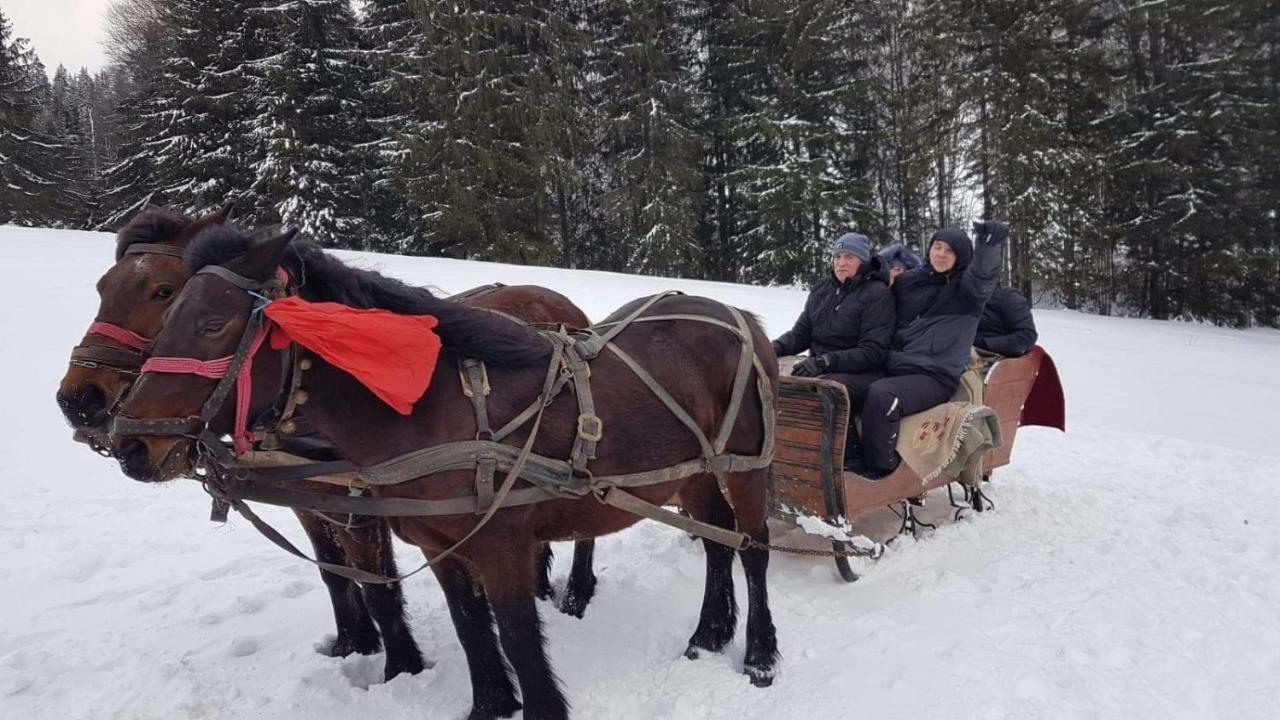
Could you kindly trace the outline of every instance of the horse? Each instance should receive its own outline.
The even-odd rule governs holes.
[[[117,232],[116,262],[97,283],[101,300],[97,318],[75,352],[57,394],[57,402],[76,433],[76,439],[102,451],[111,410],[127,390],[142,363],[142,355],[161,326],[162,314],[188,279],[180,255],[193,237],[205,228],[225,224],[232,210],[230,204],[198,219],[160,208],[147,208]],[[333,656],[374,653],[387,646],[385,677],[420,672],[425,664],[404,618],[404,605],[399,585],[361,587],[347,578],[321,570],[321,576],[330,595],[337,631],[334,641],[321,645],[321,653]],[[351,517],[339,524],[318,513],[294,511],[321,562],[348,565],[390,577],[397,573],[388,530],[380,518]],[[561,322],[581,327],[589,322],[583,313],[565,297],[550,290],[533,286],[494,287],[483,295],[483,306],[541,322]],[[590,562],[592,546],[578,551],[561,608],[580,617],[594,590],[595,579]],[[550,585],[545,573],[540,579],[540,598],[550,595]],[[543,556],[549,566],[550,549]]]
[[[313,248],[292,245],[292,230],[260,242],[231,230],[209,229],[193,245],[187,257],[192,276],[152,348],[156,369],[227,357],[248,358],[251,339],[261,337],[263,316],[254,311],[278,274],[307,280],[293,291],[303,299],[433,318],[442,347],[435,375],[406,415],[384,403],[353,375],[303,347],[305,403],[298,408],[352,463],[367,468],[421,449],[476,438],[482,425],[463,384],[452,380],[465,362],[483,362],[493,389],[486,402],[495,425],[515,419],[526,407],[540,410],[505,439],[525,457],[567,457],[584,427],[578,401],[566,393],[551,395],[560,351],[551,338],[501,316],[455,306],[366,270],[353,269]],[[599,443],[588,471],[598,478],[684,466],[694,470],[629,490],[650,508],[677,496],[691,517],[716,528],[734,529],[749,539],[738,550],[748,587],[747,647],[743,670],[754,685],[770,685],[779,655],[767,594],[767,526],[768,462],[778,374],[768,339],[756,318],[706,298],[657,295],[626,304],[597,328],[639,316],[590,362]],[[522,707],[528,720],[567,719],[570,708],[550,665],[535,596],[535,555],[543,542],[601,536],[633,525],[640,517],[605,502],[560,498],[508,507],[496,502],[482,519],[472,512],[391,518],[393,532],[422,549],[441,584],[469,667],[473,697],[472,718],[508,717]],[[209,399],[225,395],[231,369],[223,380],[168,372],[145,372],[123,402],[112,446],[125,474],[142,481],[163,482],[190,472],[200,457],[196,426],[181,431],[169,418],[198,419]],[[691,659],[724,649],[736,633],[737,609],[731,576],[734,548],[704,539],[707,573],[700,618],[684,653]],[[374,497],[426,501],[472,497],[480,474],[469,470],[449,470],[370,490]],[[280,368],[286,351],[261,350],[246,375],[254,393],[244,412],[257,413],[281,395]],[[759,463],[714,465],[706,452],[708,436],[714,434],[718,452]],[[529,488],[516,463],[512,477],[502,479],[502,492]],[[740,385],[744,358],[757,383]],[[663,389],[665,399],[641,378],[639,371]],[[518,700],[503,655],[520,684]]]

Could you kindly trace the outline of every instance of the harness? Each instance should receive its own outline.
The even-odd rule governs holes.
[[[457,370],[462,392],[471,402],[478,429],[475,438],[418,449],[366,467],[345,460],[317,462],[275,451],[250,452],[247,418],[252,360],[268,330],[269,321],[256,306],[233,355],[209,361],[186,358],[150,358],[141,371],[197,374],[220,381],[195,417],[155,419],[116,418],[116,435],[178,435],[196,440],[206,490],[244,515],[251,523],[285,550],[314,563],[247,508],[247,500],[313,511],[388,517],[421,517],[474,514],[482,517],[464,537],[413,572],[391,580],[340,565],[318,564],[324,569],[363,582],[395,582],[445,559],[485,525],[501,509],[554,500],[592,498],[616,508],[671,525],[740,550],[753,541],[745,534],[696,521],[642,500],[626,490],[707,474],[715,475],[727,500],[726,474],[768,468],[774,453],[776,414],[772,384],[755,352],[749,323],[739,310],[725,306],[733,322],[692,314],[643,315],[660,300],[679,293],[667,292],[648,299],[623,319],[572,333],[564,328],[538,331],[553,347],[540,392],[531,404],[500,428],[492,428],[487,399],[494,392],[482,361],[462,359]],[[632,324],[642,322],[702,322],[721,329],[738,338],[740,349],[729,405],[720,427],[712,438],[644,367],[613,341]],[[592,399],[590,362],[602,352],[612,352],[698,441],[701,456],[655,470],[600,476],[589,469],[605,430]],[[568,459],[551,458],[532,452],[546,408],[570,385],[578,406],[575,439]],[[476,473],[472,494],[438,500],[368,496],[369,489],[383,489],[438,473],[469,470]],[[765,435],[759,455],[741,455],[725,452],[754,369]],[[267,424],[261,421],[254,426],[266,436],[287,431],[293,409],[307,400],[299,387],[306,362],[292,343],[280,395],[272,406],[285,408]],[[217,266],[201,269],[267,301],[284,293],[284,284],[278,279],[262,283]],[[234,387],[238,387],[235,435],[237,456],[208,428]],[[340,496],[283,487],[281,481],[310,480],[346,486],[350,495]],[[527,425],[531,428],[522,448],[502,442]],[[494,484],[498,471],[507,474],[499,487]],[[517,478],[530,486],[514,489]]]
[[[117,325],[100,319],[96,319],[89,327],[88,334],[108,338],[125,347],[119,347],[97,344],[84,344],[76,346],[72,351],[70,364],[92,369],[105,368],[128,375],[136,375],[143,364],[143,355],[151,347],[152,339],[144,337]],[[149,243],[139,243],[129,246],[125,251],[124,256],[147,254],[165,255],[179,258],[183,257],[183,250],[172,246]]]

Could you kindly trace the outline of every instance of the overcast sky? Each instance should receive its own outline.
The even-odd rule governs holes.
[[[0,0],[0,6],[12,24],[16,36],[29,38],[36,52],[51,74],[60,62],[74,72],[83,66],[95,72],[107,63],[100,43],[103,36],[103,17],[110,0]]]

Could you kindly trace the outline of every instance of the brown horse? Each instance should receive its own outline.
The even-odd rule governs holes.
[[[453,370],[465,356],[486,362],[491,383],[490,416],[498,427],[542,397],[553,349],[548,339],[501,317],[458,307],[370,272],[349,268],[311,247],[290,248],[291,232],[260,243],[230,231],[205,231],[187,255],[191,270],[215,264],[224,274],[198,272],[186,286],[155,343],[155,356],[211,360],[236,351],[251,324],[255,299],[227,278],[226,270],[261,288],[282,266],[291,277],[308,277],[298,292],[304,299],[436,316],[444,348],[434,380],[408,416],[397,414],[348,374],[309,352],[303,386],[309,396],[299,412],[335,443],[343,456],[364,467],[425,447],[474,438],[480,428]],[[638,516],[590,500],[556,500],[501,509],[452,556],[432,566],[442,585],[471,672],[474,718],[506,717],[521,707],[502,659],[503,651],[519,682],[526,719],[566,718],[569,708],[547,660],[535,595],[535,556],[541,543],[609,534],[634,524]],[[636,322],[613,342],[647,370],[706,436],[715,434],[732,407],[736,370],[745,342],[766,377],[756,378],[777,393],[776,362],[759,323],[752,318],[742,339],[708,322]],[[638,498],[659,505],[679,494],[683,507],[697,520],[744,533],[757,543],[740,551],[748,586],[747,646],[744,669],[755,685],[771,684],[777,658],[776,636],[767,601],[767,468],[723,473],[725,495],[710,472],[630,489]],[[664,468],[705,456],[697,438],[615,353],[603,352],[591,362],[596,410],[605,430],[590,470],[598,477]],[[722,650],[735,634],[737,609],[732,586],[732,548],[704,541],[707,557],[706,584],[699,623],[689,641],[687,657]],[[146,419],[197,417],[218,382],[193,375],[146,373],[122,404],[121,418]],[[116,437],[116,453],[126,473],[139,480],[163,481],[191,471],[196,443],[186,435]],[[478,518],[469,514],[392,518],[393,531],[432,558],[474,531]],[[567,457],[580,427],[577,402],[563,392],[544,406],[531,451],[547,457]],[[772,405],[749,383],[723,451],[746,457],[764,455]],[[435,500],[472,495],[476,474],[451,470],[394,486],[395,497]],[[705,298],[677,296],[658,299],[643,316],[682,315],[734,323],[731,309]],[[280,394],[281,352],[260,352],[252,367],[253,414]],[[529,438],[528,423],[506,441],[522,446]],[[637,300],[612,315],[611,321],[643,308]],[[496,618],[502,651],[496,643],[492,622]]]
[[[179,257],[192,238],[203,229],[225,223],[231,211],[231,206],[197,219],[158,208],[146,209],[118,232],[116,262],[97,284],[101,300],[97,318],[75,353],[57,394],[57,402],[76,433],[77,439],[99,449],[105,442],[110,410],[129,388],[142,362],[142,355],[162,325],[162,315],[189,277]],[[403,600],[399,585],[362,587],[345,578],[321,570],[333,607],[338,636],[321,651],[332,656],[373,653],[387,645],[387,679],[402,672],[417,673],[424,667],[422,658],[405,621]],[[348,518],[340,525],[319,514],[297,511],[297,516],[321,561],[352,566],[391,577],[397,573],[388,528],[379,518]],[[537,322],[561,322],[580,327],[588,322],[581,310],[556,292],[531,286],[501,287],[474,297],[476,303]],[[580,617],[594,590],[595,578],[591,566],[591,545],[578,551],[562,608]],[[543,597],[551,595],[546,573],[539,579]],[[549,565],[550,549],[543,555]]]

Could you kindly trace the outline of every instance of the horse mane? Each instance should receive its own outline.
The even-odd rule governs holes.
[[[546,362],[553,346],[533,328],[497,314],[469,307],[435,296],[427,289],[410,285],[374,271],[348,266],[313,243],[295,241],[289,247],[282,264],[306,301],[334,302],[356,308],[378,308],[405,315],[433,315],[438,321],[436,331],[445,347],[466,356],[496,365],[519,366]],[[184,261],[192,274],[206,265],[225,265],[233,263],[247,253],[257,237],[274,230],[260,230],[252,235],[226,226],[203,230],[187,250]]]
[[[135,244],[146,243],[163,244],[176,238],[194,222],[193,218],[171,209],[159,207],[149,207],[118,230],[115,257],[118,262],[129,247]]]

